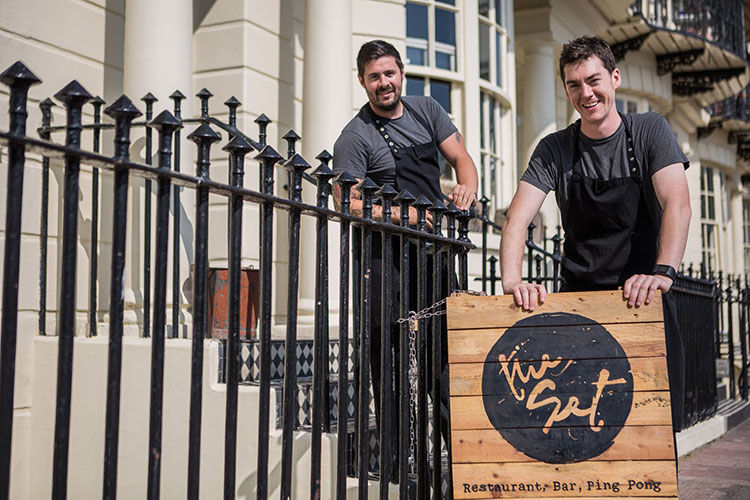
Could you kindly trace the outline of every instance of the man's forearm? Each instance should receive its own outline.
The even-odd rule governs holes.
[[[663,214],[659,239],[659,245],[657,259],[657,264],[667,264],[677,269],[681,263],[685,250],[691,215],[691,210],[689,204],[678,206],[667,206]]]
[[[350,199],[350,213],[355,216],[359,217],[363,217],[363,202],[361,198],[353,196]],[[391,207],[391,222],[398,225],[400,222],[400,207],[396,205]],[[371,215],[372,220],[382,220],[382,205],[373,205]],[[337,210],[341,210],[341,205],[340,198],[334,194],[334,203]]]
[[[454,167],[456,172],[457,183],[464,185],[472,192],[476,194],[478,191],[478,176],[476,167],[471,157],[467,153],[466,155],[459,157]]]
[[[521,273],[523,258],[526,227],[522,224],[516,222],[507,216],[503,228],[500,249],[500,259],[501,277],[503,287],[507,292],[506,285],[511,286],[521,282]]]

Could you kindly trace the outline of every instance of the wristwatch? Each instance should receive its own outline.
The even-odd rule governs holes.
[[[652,274],[657,274],[666,276],[675,282],[677,278],[677,273],[674,267],[668,265],[660,264],[656,264],[652,270]]]

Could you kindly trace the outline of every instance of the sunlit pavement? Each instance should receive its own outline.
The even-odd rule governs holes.
[[[750,500],[750,419],[746,419],[743,423],[732,429],[715,441],[706,445],[679,459],[678,464],[678,486],[680,499],[727,499]]]

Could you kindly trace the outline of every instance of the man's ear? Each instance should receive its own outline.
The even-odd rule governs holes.
[[[620,87],[621,83],[621,76],[620,72],[618,68],[615,68],[612,72],[611,77],[612,75],[613,83],[613,87],[616,89]]]
[[[360,84],[362,87],[363,88],[365,88],[364,80],[362,76],[360,75],[358,75],[358,79]]]

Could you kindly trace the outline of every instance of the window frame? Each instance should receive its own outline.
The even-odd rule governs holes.
[[[489,67],[490,81],[481,77],[481,66],[478,69],[480,86],[486,86],[496,92],[500,89],[506,89],[508,86],[508,47],[510,36],[506,25],[508,20],[508,2],[505,0],[501,0],[502,8],[502,20],[505,24],[498,24],[496,12],[495,1],[489,1],[489,8],[487,16],[481,14],[478,8],[476,14],[477,22],[478,44],[481,36],[480,24],[487,26],[489,31],[489,57],[490,69]],[[497,36],[499,33],[500,47],[497,47]],[[499,74],[497,66],[498,59],[500,63]],[[479,56],[479,61],[481,65],[481,50]]]
[[[428,68],[432,70],[454,74],[458,73],[462,73],[461,68],[463,64],[462,58],[458,58],[459,52],[459,47],[462,41],[462,33],[460,28],[462,18],[459,6],[445,3],[440,0],[407,0],[404,5],[404,9],[406,9],[406,4],[413,4],[427,6],[427,60],[425,65],[418,65],[410,63],[405,57],[404,61],[405,65],[413,68]],[[437,58],[436,53],[439,45],[443,45],[450,46],[441,42],[437,42],[436,35],[435,8],[453,12],[454,16],[455,40],[456,42],[453,53],[453,65],[455,69],[451,70],[442,68],[437,68],[436,63]],[[423,39],[412,38],[406,37],[405,44],[408,52],[408,47],[414,47],[425,44]]]
[[[720,169],[710,165],[701,165],[700,180],[700,208],[701,240],[701,263],[706,273],[710,273],[721,268],[721,261],[719,245],[719,223],[716,216],[717,215],[716,176],[717,172],[721,173]],[[709,207],[709,201],[713,206],[713,218]],[[721,204],[721,199],[717,201]]]

